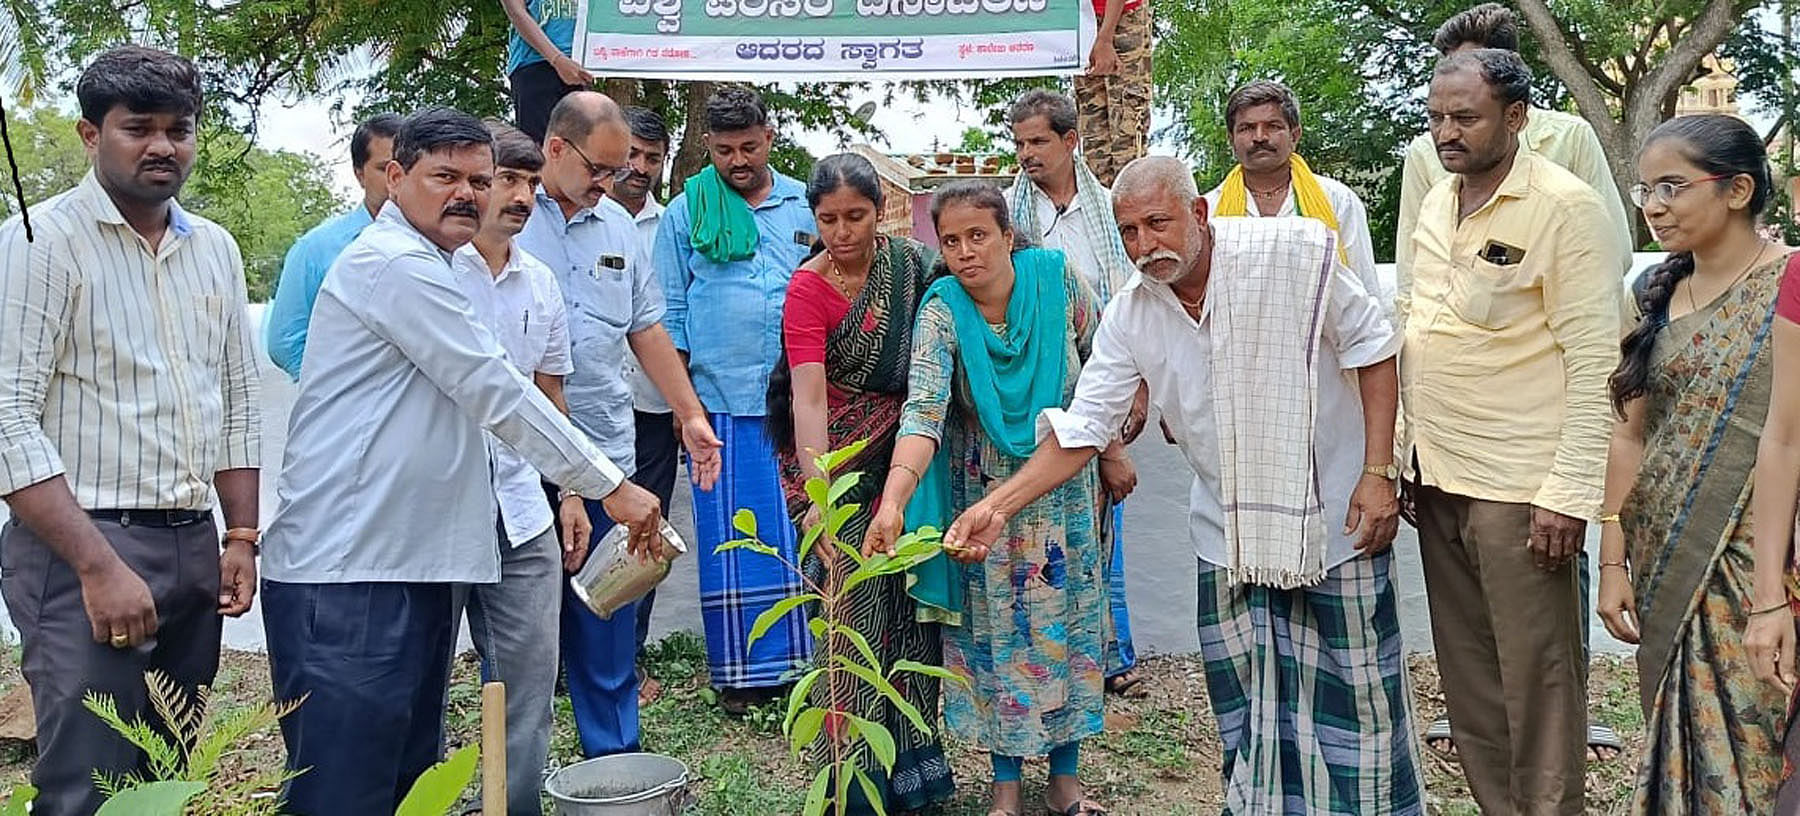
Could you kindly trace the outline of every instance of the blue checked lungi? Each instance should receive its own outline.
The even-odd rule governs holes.
[[[1230,583],[1226,569],[1201,561],[1198,582],[1198,626],[1207,684],[1222,741],[1226,813],[1253,816],[1268,814],[1344,814],[1350,816],[1423,813],[1422,781],[1391,572],[1392,552],[1369,558],[1357,557],[1328,571],[1318,586],[1289,590]]]
[[[750,688],[780,685],[793,679],[790,674],[810,661],[814,647],[803,607],[789,613],[750,648],[745,645],[756,618],[780,600],[804,592],[802,578],[777,559],[745,549],[714,554],[719,544],[742,536],[732,525],[732,516],[743,507],[755,513],[759,537],[797,565],[797,541],[777,472],[776,453],[764,429],[764,418],[712,414],[712,425],[723,446],[721,476],[711,492],[694,487],[695,555],[699,576],[700,603],[712,685],[723,688]]]

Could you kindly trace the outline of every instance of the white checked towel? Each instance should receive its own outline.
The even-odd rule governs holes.
[[[1318,361],[1335,254],[1336,236],[1320,222],[1306,218],[1220,218],[1213,221],[1214,249],[1207,291],[1213,345],[1214,413],[1219,443],[1226,538],[1230,554],[1229,573],[1232,581],[1290,589],[1322,582],[1327,535],[1314,451]]]

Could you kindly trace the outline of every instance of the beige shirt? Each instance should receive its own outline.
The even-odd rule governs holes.
[[[260,454],[259,385],[245,313],[246,298],[241,256],[233,238],[218,225],[171,205],[169,226],[156,251],[130,227],[91,171],[79,185],[30,209],[35,240],[28,242],[17,216],[0,226],[0,409],[0,496],[65,474],[79,504],[90,509],[210,509],[212,477],[220,470],[258,467]]]
[[[1598,196],[1587,183],[1547,159],[1522,149],[1493,198],[1459,224],[1456,217],[1460,176],[1441,181],[1424,199],[1413,243],[1416,275],[1399,293],[1400,313],[1409,311],[1400,363],[1406,428],[1402,441],[1403,463],[1417,456],[1419,481],[1452,493],[1490,501],[1528,503],[1572,517],[1592,519],[1599,514],[1612,418],[1606,383],[1619,358],[1621,252]],[[1494,245],[1516,249],[1516,263],[1496,264],[1482,257]]]
[[[1590,124],[1578,115],[1534,107],[1530,109],[1526,125],[1519,134],[1521,145],[1566,169],[1584,181],[1598,194],[1609,223],[1609,234],[1619,243],[1623,258],[1620,273],[1625,272],[1633,249],[1630,219],[1600,143]],[[1412,246],[1410,239],[1417,224],[1421,204],[1427,193],[1451,174],[1441,165],[1431,133],[1426,132],[1415,138],[1408,146],[1404,161],[1396,246],[1396,276],[1402,286],[1411,274]]]

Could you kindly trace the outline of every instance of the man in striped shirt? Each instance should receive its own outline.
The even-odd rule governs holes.
[[[97,56],[78,80],[79,130],[93,168],[79,185],[32,208],[30,238],[16,217],[0,227],[0,445],[0,489],[14,517],[0,532],[0,592],[24,642],[22,666],[36,710],[39,754],[33,775],[38,816],[94,813],[101,803],[93,777],[145,771],[145,756],[82,707],[88,691],[112,698],[124,720],[160,722],[146,694],[145,672],[157,671],[188,692],[213,682],[219,659],[221,616],[245,613],[255,590],[258,511],[259,388],[245,316],[245,286],[239,249],[221,227],[183,211],[174,199],[193,167],[202,90],[195,67],[175,54],[123,46]],[[223,552],[211,510],[216,489],[227,528]]]

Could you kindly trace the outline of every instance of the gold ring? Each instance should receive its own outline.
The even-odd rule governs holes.
[[[114,633],[110,639],[110,644],[115,648],[122,648],[128,645],[129,641],[128,635],[124,633]]]

